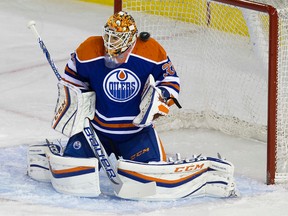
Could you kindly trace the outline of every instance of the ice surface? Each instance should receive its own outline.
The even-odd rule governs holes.
[[[240,198],[230,199],[201,198],[197,199],[188,198],[176,201],[160,202],[151,202],[122,200],[114,197],[104,174],[101,174],[103,193],[99,198],[82,198],[65,195],[55,192],[49,183],[42,183],[34,181],[26,176],[26,152],[28,144],[42,143],[46,138],[50,140],[63,139],[63,137],[51,129],[51,120],[57,96],[56,79],[33,35],[26,27],[28,21],[33,20],[37,21],[37,28],[60,71],[62,71],[70,53],[87,37],[101,32],[101,27],[107,18],[113,12],[113,8],[99,5],[69,0],[0,0],[0,50],[0,151],[0,215],[81,215],[151,215],[155,216],[160,215],[170,216],[179,215],[229,215],[240,216],[245,215],[280,216],[287,215],[288,205],[288,199],[287,187],[279,186],[266,186],[265,181],[266,157],[266,144],[259,142],[229,136],[213,131],[202,129],[189,129],[159,133],[169,155],[180,152],[183,157],[201,153],[205,155],[214,156],[219,152],[235,164],[236,182],[242,195]]]

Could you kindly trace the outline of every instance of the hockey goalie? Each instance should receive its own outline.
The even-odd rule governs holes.
[[[104,26],[102,36],[92,36],[85,40],[71,55],[65,69],[65,76],[58,82],[58,99],[52,124],[52,128],[68,137],[68,141],[63,146],[49,141],[42,145],[33,145],[29,147],[28,156],[28,173],[31,178],[41,181],[49,181],[58,192],[80,196],[97,197],[101,192],[99,180],[99,170],[103,169],[107,176],[115,193],[119,197],[127,199],[165,200],[177,199],[192,196],[234,197],[238,195],[234,179],[234,167],[232,163],[220,158],[197,156],[191,158],[183,159],[178,155],[173,159],[167,160],[163,145],[154,127],[154,121],[159,117],[168,115],[170,107],[175,104],[180,107],[177,99],[180,89],[180,82],[174,67],[162,46],[146,32],[138,34],[137,26],[132,16],[126,12],[120,11],[110,17]],[[110,160],[111,153],[115,155],[116,163]]]

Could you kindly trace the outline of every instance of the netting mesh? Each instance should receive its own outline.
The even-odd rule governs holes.
[[[288,182],[288,120],[288,3],[286,2],[287,8],[279,10],[279,14],[280,20],[279,27],[278,56],[279,54],[278,61],[278,78],[277,113],[277,126],[276,131],[277,135],[276,158],[276,178],[279,178],[279,180],[286,179]]]
[[[213,1],[195,0],[122,0],[123,10],[129,11],[134,17],[140,31],[147,31],[163,45],[172,61],[181,79],[181,87],[180,102],[183,106],[183,110],[172,109],[172,115],[157,122],[158,129],[162,130],[191,127],[206,127],[216,129],[232,135],[242,136],[266,141],[267,136],[268,72],[268,60],[269,18],[268,14],[251,10],[218,3]],[[277,8],[279,16],[278,60],[277,131],[277,140],[276,155],[277,161],[276,172],[284,177],[288,171],[288,55],[288,19],[287,14],[288,2],[284,0],[260,0],[255,2],[269,4]]]

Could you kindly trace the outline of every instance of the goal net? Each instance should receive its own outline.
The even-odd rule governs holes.
[[[200,127],[212,128],[228,134],[261,140],[267,143],[267,184],[288,182],[288,2],[284,0],[259,0],[255,1],[239,0],[139,0],[115,0],[115,10],[122,10],[129,11],[135,19],[140,32],[147,31],[164,46],[178,73],[181,81],[180,102],[183,108],[179,110],[175,108],[169,118],[169,125],[166,117],[164,122],[157,122],[158,128],[163,130],[179,128]]]

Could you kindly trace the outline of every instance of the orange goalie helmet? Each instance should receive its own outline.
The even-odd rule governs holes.
[[[111,57],[116,57],[122,54],[126,51],[132,46],[133,46],[136,40],[138,31],[136,25],[134,18],[128,13],[123,11],[120,11],[111,16],[108,20],[103,29],[103,36],[104,44],[106,51],[107,54]]]

